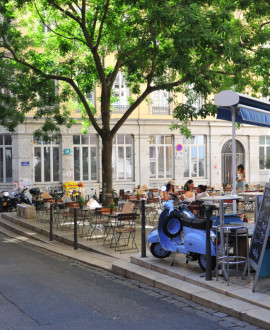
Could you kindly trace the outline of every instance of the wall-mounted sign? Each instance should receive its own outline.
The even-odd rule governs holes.
[[[176,147],[177,152],[178,151],[182,151],[182,147],[183,148],[181,144],[178,144]]]
[[[183,157],[183,152],[181,151],[176,151],[175,154],[175,158],[178,159],[182,159]]]
[[[25,179],[20,180],[19,185],[21,188],[27,188],[31,186],[32,184],[31,180],[27,178],[23,178]]]
[[[70,155],[71,153],[71,149],[64,149],[64,155]]]
[[[149,144],[154,144],[155,140],[154,142],[154,137],[153,136],[149,136],[149,140],[148,138]]]
[[[22,161],[21,164],[21,166],[30,166],[30,162],[28,161]]]

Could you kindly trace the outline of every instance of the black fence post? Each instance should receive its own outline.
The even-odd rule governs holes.
[[[74,208],[74,249],[77,250],[78,248],[77,233],[77,210],[78,209]]]
[[[53,239],[53,205],[51,202],[50,207],[50,241],[54,240]]]
[[[211,218],[212,210],[211,206],[206,208],[206,279],[207,281],[212,280],[212,270],[211,245],[210,236],[211,222]]]
[[[145,222],[145,199],[142,199],[141,204],[142,219],[141,228],[141,256],[142,258],[146,257],[146,239]]]

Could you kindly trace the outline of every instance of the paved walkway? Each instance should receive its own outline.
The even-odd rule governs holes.
[[[186,264],[184,256],[177,255],[174,266],[172,267],[169,259],[157,259],[151,256],[148,250],[146,258],[141,258],[141,235],[139,223],[137,232],[136,241],[138,245],[139,251],[128,251],[124,253],[115,252],[113,248],[109,248],[103,245],[102,241],[92,240],[88,240],[84,237],[78,239],[78,249],[74,250],[73,246],[74,238],[73,230],[63,230],[54,228],[54,241],[49,241],[49,222],[39,222],[34,219],[24,219],[19,217],[14,213],[2,214],[0,225],[0,231],[9,236],[20,239],[43,248],[56,252],[106,270],[149,284],[154,287],[162,289],[174,293],[210,308],[214,308],[229,315],[233,316],[262,328],[270,329],[270,278],[259,278],[255,294],[251,290],[253,283],[254,274],[252,274],[249,282],[241,277],[231,276],[229,287],[223,277],[219,277],[217,282],[215,277],[210,281],[206,281],[204,277],[201,277],[201,271],[197,262],[190,262]],[[147,232],[152,228],[149,225]]]

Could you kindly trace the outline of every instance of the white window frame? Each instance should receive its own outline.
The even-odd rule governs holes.
[[[157,90],[151,93],[151,114],[170,115],[171,113],[171,109],[169,101],[170,96],[171,96],[169,91],[163,90]]]
[[[268,167],[265,166],[267,162],[267,154],[269,158],[270,161],[270,136],[264,135],[261,136],[259,136],[259,170],[261,171],[270,170],[270,166]],[[264,158],[264,165],[262,169],[261,164],[261,163],[260,150],[263,150]],[[261,143],[261,139],[264,138],[264,143]]]
[[[149,149],[150,171],[150,179],[172,179],[174,175],[174,163],[173,148],[174,142],[173,135],[149,135]],[[163,163],[160,162],[160,153],[162,153]],[[172,141],[168,144],[166,140],[169,138]],[[154,156],[155,157],[151,158],[152,151],[154,151]],[[170,158],[166,155],[171,153]],[[161,170],[163,167],[163,171]],[[163,174],[160,173],[163,172]]]
[[[62,162],[61,155],[61,137],[56,135],[55,139],[59,139],[59,143],[55,143],[54,141],[46,143],[47,142],[42,141],[42,139],[38,139],[34,137],[33,158],[33,182],[38,183],[59,183],[61,180],[61,160]],[[40,148],[41,152],[40,157],[41,174],[41,179],[40,181],[36,180],[36,168],[35,168],[37,160],[35,158],[35,150],[36,148]],[[50,155],[50,180],[45,180],[45,166],[46,168],[44,153],[46,148],[51,148],[49,149]],[[53,153],[55,148],[58,149],[59,164],[58,175],[59,179],[58,180],[54,180],[54,162]]]
[[[184,178],[205,178],[206,176],[206,136],[204,135],[195,135],[190,139],[188,139],[184,138],[183,149],[183,166],[184,170],[183,175]],[[203,175],[200,175],[200,149],[203,148]],[[203,138],[203,143],[201,143],[197,142],[197,140]],[[196,151],[196,156],[194,162],[193,152]],[[193,171],[195,166],[197,174]]]
[[[74,176],[74,180],[77,181],[87,181],[96,182],[98,181],[99,169],[99,150],[98,146],[99,144],[98,135],[96,134],[73,134],[73,156]],[[87,178],[84,177],[84,167],[83,165],[85,161],[83,154],[84,148],[87,148],[88,152],[88,160],[87,173]],[[78,148],[79,152],[79,165],[78,166],[79,170],[79,174],[77,176],[75,172],[76,171],[76,167],[75,162],[78,161],[78,160],[75,159],[75,148]],[[96,159],[95,164],[96,172],[92,171],[93,160],[91,158],[91,151],[94,147],[95,151]],[[74,143],[74,139],[75,135],[78,139],[79,136],[79,143]]]
[[[113,180],[122,181],[120,180],[129,181],[133,181],[134,175],[134,139],[133,135],[127,134],[117,134],[114,139],[113,141],[112,164],[112,168],[113,172],[112,174]],[[120,161],[119,153],[120,148],[123,149],[123,158],[122,165]],[[129,154],[131,158],[127,158],[128,150],[129,148],[130,150]],[[122,169],[122,171],[123,175],[120,174],[120,169]],[[123,139],[123,142],[120,141],[120,139]],[[130,140],[130,143],[127,141]],[[130,167],[129,169],[127,168]]]
[[[200,95],[198,99],[194,102],[191,105],[196,109],[196,113],[199,112],[199,111],[204,103],[202,96]],[[184,103],[185,105],[188,100],[188,97],[184,95]],[[190,84],[187,88],[190,90],[194,89],[193,88],[192,84],[191,86]]]
[[[121,71],[117,75],[112,88],[115,97],[118,97],[118,100],[112,103],[112,107],[114,108],[114,113],[122,113],[126,111],[129,107],[129,103],[128,100],[130,93],[129,87],[128,86],[125,80],[124,75]]]
[[[10,179],[11,180],[7,180],[7,173],[6,156],[6,151],[7,149],[11,149],[11,174],[12,172],[12,163],[13,159],[12,154],[12,135],[8,134],[0,134],[0,139],[2,139],[2,143],[0,146],[0,147],[3,151],[3,161],[2,165],[3,175],[3,181],[0,181],[0,184],[11,183],[12,183],[13,180],[12,175]],[[11,144],[5,144],[5,136],[9,135],[7,136],[9,136],[11,140]]]

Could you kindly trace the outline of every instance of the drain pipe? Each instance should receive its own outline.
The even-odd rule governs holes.
[[[139,184],[141,184],[141,133],[140,116],[140,106],[138,106],[138,115],[137,122],[138,126],[139,146]]]

